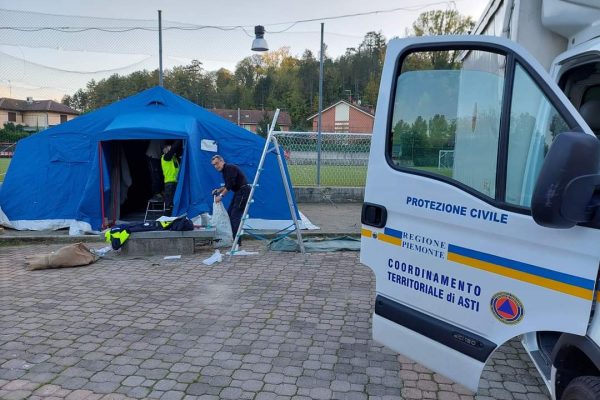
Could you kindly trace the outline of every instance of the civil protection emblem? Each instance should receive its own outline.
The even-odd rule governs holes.
[[[506,292],[499,292],[491,297],[490,307],[493,314],[500,322],[507,324],[516,324],[520,322],[524,315],[524,308],[522,302],[513,294]]]

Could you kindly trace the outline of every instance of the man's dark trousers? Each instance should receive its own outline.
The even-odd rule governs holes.
[[[250,191],[250,185],[245,185],[236,192],[234,194],[232,201],[229,206],[227,211],[230,219],[232,230],[233,239],[234,239],[240,224],[243,212],[249,197]],[[241,245],[242,241],[241,236],[240,237],[237,244]]]
[[[151,180],[151,195],[153,196],[161,192],[163,183],[163,177],[160,158],[146,157]]]
[[[165,190],[164,200],[165,204],[165,208],[166,208],[168,212],[171,212],[173,207],[173,201],[175,193],[177,186],[177,182],[169,182],[164,184]]]

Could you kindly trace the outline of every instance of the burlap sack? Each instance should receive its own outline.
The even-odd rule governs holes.
[[[25,259],[25,263],[30,270],[38,270],[50,268],[71,267],[88,265],[96,261],[98,257],[92,253],[90,251],[83,243],[77,243],[63,247],[51,253],[32,256],[27,256]]]

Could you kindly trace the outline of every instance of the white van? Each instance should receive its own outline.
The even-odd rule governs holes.
[[[600,294],[597,289],[600,252],[600,145],[593,131],[600,133],[600,46],[595,38],[582,43],[576,52],[572,48],[558,58],[554,69],[560,88],[540,64],[519,45],[505,38],[472,35],[400,39],[389,42],[383,71],[369,161],[362,225],[361,261],[373,270],[376,280],[376,296],[373,323],[373,339],[475,391],[485,364],[494,350],[511,339],[520,336],[556,400],[600,400],[600,315],[594,313]],[[587,115],[589,125],[576,109],[589,104]]]

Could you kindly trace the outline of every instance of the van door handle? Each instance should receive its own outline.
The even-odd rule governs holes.
[[[362,224],[380,228],[384,227],[386,225],[387,217],[387,211],[385,207],[380,205],[369,203],[363,203],[362,211],[361,216],[361,222]]]

